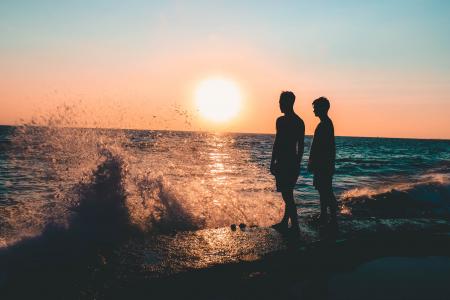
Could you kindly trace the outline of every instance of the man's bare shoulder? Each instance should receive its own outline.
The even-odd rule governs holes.
[[[295,115],[295,119],[297,120],[298,124],[299,127],[304,128],[305,128],[305,126],[304,122],[302,118],[296,114]]]
[[[285,118],[287,117],[283,116],[281,116],[277,118],[276,121],[276,125],[278,129],[281,125],[282,127],[285,122]]]

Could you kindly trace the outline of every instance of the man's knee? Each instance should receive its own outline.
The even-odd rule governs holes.
[[[286,201],[287,200],[293,199],[293,190],[287,189],[281,191],[283,199]]]
[[[334,203],[335,201],[336,203],[336,199],[333,192],[332,188],[328,187],[324,188],[319,190],[320,200],[322,202],[329,205]]]

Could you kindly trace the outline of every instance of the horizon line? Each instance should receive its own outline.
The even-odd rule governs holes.
[[[277,133],[256,132],[218,131],[196,130],[190,130],[168,129],[157,129],[127,128],[105,127],[82,127],[60,126],[54,126],[59,128],[80,129],[98,129],[121,130],[148,131],[156,131],[179,132],[188,132],[192,133],[196,132],[201,133],[210,133],[233,134],[237,134],[260,135],[274,135]],[[450,141],[450,138],[435,138],[413,137],[396,137],[374,136],[369,136],[335,135],[335,137],[358,138],[398,139],[415,140],[425,140],[446,141]],[[46,125],[33,125],[21,124],[17,125],[9,124],[0,124],[0,126],[7,127],[18,127],[22,126],[39,127],[51,127]],[[314,134],[305,134],[305,136],[314,136]]]

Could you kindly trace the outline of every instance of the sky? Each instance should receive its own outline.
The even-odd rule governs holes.
[[[450,139],[450,1],[387,1],[169,1],[29,0],[1,0],[0,5],[0,124],[17,124],[39,116],[50,115],[64,104],[71,107],[65,118],[81,118],[80,125],[148,129],[201,130],[266,133],[275,132],[275,119],[279,116],[278,99],[281,90],[292,90],[296,95],[295,111],[305,120],[307,134],[312,134],[318,122],[312,112],[311,102],[317,97],[326,96],[331,102],[330,116],[334,120],[336,135]],[[223,123],[211,122],[199,115],[195,100],[196,87],[204,80],[218,77],[233,81],[238,86],[242,96],[241,109],[236,117]]]

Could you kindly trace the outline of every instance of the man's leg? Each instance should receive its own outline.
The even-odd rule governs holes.
[[[286,227],[288,227],[289,214],[288,211],[288,204],[284,198],[283,196],[284,203],[285,201],[285,206],[284,213],[283,217],[280,223],[281,224],[285,226]]]
[[[285,203],[284,214],[282,219],[280,222],[273,225],[271,227],[275,229],[280,231],[288,229],[289,214],[288,205],[283,193],[282,192],[282,196]]]
[[[293,191],[294,190],[290,189],[282,192],[282,195],[284,200],[286,204],[286,208],[288,213],[288,215],[291,221],[291,227],[294,231],[298,232],[299,230],[299,226],[297,212],[296,207],[294,202]]]
[[[326,191],[321,187],[317,189],[319,190],[318,191],[320,200],[320,205],[321,211],[319,219],[320,223],[326,223],[327,221],[328,211],[327,213],[328,201],[328,196]]]
[[[337,205],[336,197],[335,197],[332,186],[332,175],[330,175],[325,177],[323,183],[324,199],[327,207],[329,207],[330,213],[330,220],[332,223],[336,223]]]
[[[326,186],[325,186],[319,191],[320,195],[321,209],[325,211],[325,215],[327,212],[327,208],[329,208],[330,214],[330,224],[337,224],[337,203],[331,184]],[[325,222],[327,221],[325,217]]]
[[[273,225],[271,227],[277,230],[282,231],[287,229],[288,227],[289,214],[288,213],[288,206],[283,196],[283,199],[285,203],[284,214],[282,219],[280,222]],[[282,190],[284,181],[283,176],[280,175],[282,174],[277,174],[279,175],[275,176],[277,190],[278,192]]]
[[[333,191],[332,186],[330,186],[328,192],[328,205],[330,209],[330,220],[332,223],[336,223],[337,215],[337,201]]]

